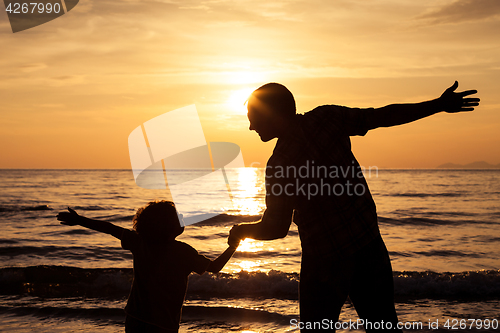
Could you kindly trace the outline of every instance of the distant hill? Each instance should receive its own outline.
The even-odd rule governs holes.
[[[446,163],[439,166],[436,168],[443,169],[500,169],[500,164],[495,165],[487,163],[488,162],[482,161],[478,161],[476,162],[475,162],[463,165],[459,164],[450,163]]]

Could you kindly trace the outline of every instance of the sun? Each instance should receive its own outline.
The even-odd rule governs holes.
[[[246,114],[247,112],[246,102],[250,95],[255,89],[256,88],[252,88],[246,87],[248,88],[244,88],[232,91],[226,103],[232,112],[239,114]]]

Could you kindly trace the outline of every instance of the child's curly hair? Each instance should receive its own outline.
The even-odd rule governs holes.
[[[175,206],[173,202],[163,200],[150,202],[145,206],[138,209],[133,219],[133,229],[146,240],[155,241],[163,241],[170,238],[173,239],[184,232],[184,227],[181,226]]]

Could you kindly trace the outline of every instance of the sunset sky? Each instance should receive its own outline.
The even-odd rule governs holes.
[[[240,145],[246,165],[264,166],[277,140],[263,144],[256,133],[249,131],[244,102],[248,93],[266,82],[281,82],[294,93],[299,114],[323,104],[336,104],[357,107],[377,107],[393,103],[418,102],[436,98],[457,79],[460,85],[458,90],[477,89],[482,104],[474,112],[461,114],[439,114],[412,124],[388,129],[377,129],[362,137],[353,138],[353,150],[361,165],[400,168],[431,168],[447,162],[464,164],[482,160],[494,164],[500,163],[500,0],[281,0],[206,1],[186,0],[157,1],[135,0],[82,0],[74,9],[58,19],[26,31],[12,33],[4,6],[0,3],[0,168],[130,168],[127,139],[130,132],[149,119],[169,111],[192,104],[196,104],[207,141],[229,141]]]

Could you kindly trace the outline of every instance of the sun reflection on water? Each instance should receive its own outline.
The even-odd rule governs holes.
[[[251,239],[245,239],[241,241],[239,246],[238,247],[237,251],[242,252],[258,252],[263,250],[264,244],[262,241],[258,241]]]
[[[260,197],[263,193],[263,179],[260,179],[258,168],[245,167],[247,168],[240,168],[236,170],[237,174],[237,187],[233,192],[233,205],[237,215],[249,215],[254,216],[262,214],[265,207],[265,204]]]
[[[231,269],[230,270],[234,273],[241,271],[241,270],[249,272],[264,271],[262,272],[269,271],[269,269],[263,267],[273,262],[272,261],[264,260],[257,260],[234,260],[231,265]],[[253,253],[264,252],[269,250],[273,251],[275,248],[267,248],[265,242],[253,240],[254,239],[244,239],[238,247],[237,252],[245,253]]]
[[[233,272],[237,272],[242,270],[248,272],[259,271],[262,269],[259,269],[261,262],[260,260],[253,261],[251,260],[242,260],[235,263],[234,264],[235,268],[233,268]]]
[[[237,188],[231,188],[232,191],[233,211],[227,212],[235,215],[250,216],[257,216],[261,215],[265,208],[265,203],[262,199],[265,194],[264,189],[264,177],[258,168],[246,167],[248,168],[240,168],[231,170],[231,172],[236,172]],[[234,273],[241,271],[251,272],[260,271],[267,271],[262,267],[269,263],[265,260],[254,260],[247,258],[250,260],[238,260],[232,260],[228,269]],[[239,245],[237,251],[241,253],[259,253],[269,250],[268,245],[264,242],[251,239],[244,239]]]

